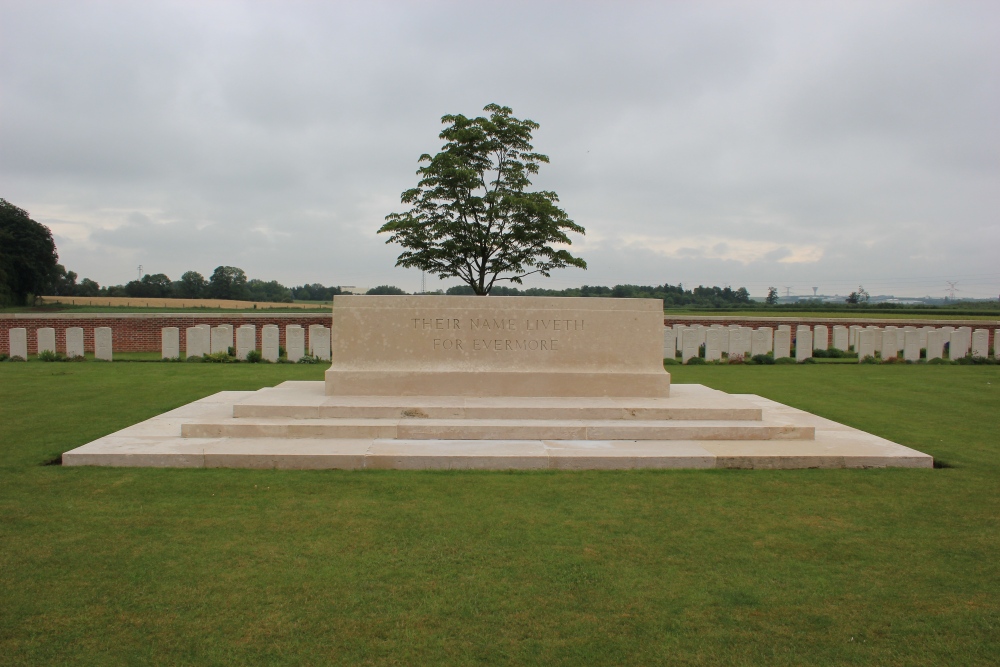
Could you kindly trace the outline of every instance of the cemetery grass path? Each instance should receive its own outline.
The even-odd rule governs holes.
[[[931,454],[954,467],[931,470],[542,472],[269,471],[66,468],[41,464],[82,443],[218,390],[258,388],[288,379],[321,379],[324,366],[33,363],[0,363],[0,665],[497,664],[580,665],[979,665],[996,663],[1000,642],[1000,367],[858,366],[670,367],[675,381],[702,383],[728,391],[757,393],[850,424]]]

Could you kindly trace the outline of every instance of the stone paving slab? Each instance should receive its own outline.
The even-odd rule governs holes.
[[[579,439],[467,440],[359,438],[327,439],[280,438],[184,438],[181,433],[183,423],[231,418],[234,405],[260,392],[220,392],[104,437],[63,454],[63,464],[132,467],[208,467],[318,469],[619,469],[642,468],[740,468],[757,469],[897,467],[933,467],[933,457],[868,433],[751,394],[733,397],[760,408],[764,420],[815,428],[814,440],[756,440],[752,441],[698,440],[583,440]],[[695,385],[673,385],[684,396],[713,400],[719,392]]]

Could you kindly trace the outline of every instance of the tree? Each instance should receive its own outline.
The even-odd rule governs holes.
[[[28,295],[40,295],[50,286],[58,274],[58,256],[51,232],[47,227],[31,219],[27,212],[0,198],[0,302],[26,303]]]
[[[867,304],[869,302],[870,296],[868,292],[860,284],[857,291],[851,293],[846,299],[846,303],[853,305]]]
[[[776,305],[778,302],[778,291],[776,287],[770,287],[769,286],[767,296],[764,302],[768,305]]]
[[[245,272],[237,267],[219,266],[214,271],[208,282],[207,290],[209,297],[217,299],[230,299],[237,300],[242,299],[246,296],[247,288],[247,278]]]
[[[164,274],[144,274],[140,280],[131,281],[125,285],[125,291],[127,296],[135,298],[166,298],[171,296],[173,285],[169,277]]]
[[[406,295],[405,291],[395,286],[387,285],[382,285],[370,289],[365,293],[368,295]]]
[[[574,266],[585,269],[587,262],[552,244],[571,245],[567,232],[586,233],[557,206],[558,196],[552,191],[528,192],[529,176],[538,173],[540,164],[550,162],[547,156],[532,152],[531,133],[540,126],[533,121],[514,118],[510,108],[491,104],[484,108],[491,116],[469,119],[462,115],[445,115],[441,122],[448,125],[439,137],[447,142],[436,156],[421,155],[418,187],[402,192],[401,203],[413,205],[407,212],[389,214],[379,232],[391,234],[387,243],[399,243],[405,250],[397,259],[396,266],[415,268],[446,278],[457,277],[470,286],[477,295],[488,295],[499,279],[521,284],[523,278],[534,273],[548,277],[553,269]]]
[[[178,297],[192,299],[198,299],[203,297],[207,286],[207,282],[200,272],[192,271],[187,271],[181,275],[180,279],[174,286],[175,293]]]

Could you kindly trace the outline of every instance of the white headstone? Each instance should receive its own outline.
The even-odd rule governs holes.
[[[46,351],[56,352],[55,331],[53,328],[41,328],[36,331],[37,351],[39,353]]]
[[[674,359],[676,356],[676,331],[671,327],[664,327],[663,334],[663,355],[664,359]]]
[[[751,352],[752,346],[752,335],[753,329],[750,327],[740,327],[740,330],[743,337],[744,351],[743,349],[744,356],[749,356]]]
[[[796,330],[796,361],[800,362],[813,356],[813,347],[812,332],[808,326],[804,325],[799,325]]]
[[[874,335],[873,339],[874,349],[875,353],[881,353],[882,347],[883,334],[882,330],[878,327],[870,326],[865,329],[872,331]]]
[[[825,350],[829,349],[829,331],[827,325],[816,325],[813,329],[813,349]]]
[[[714,327],[706,331],[705,356],[706,361],[713,361],[721,359],[721,330]]]
[[[13,328],[9,330],[9,357],[18,357],[23,360],[27,360],[27,335],[26,328]]]
[[[920,343],[920,337],[919,332],[915,329],[910,330],[904,330],[905,337],[903,354],[905,360],[915,362],[919,361],[921,348]]]
[[[683,325],[675,325],[674,330],[676,334],[676,352],[678,353],[682,351],[683,345],[683,332],[688,328]]]
[[[780,327],[774,334],[774,350],[773,355],[775,359],[790,357],[791,343],[791,338],[790,329]]]
[[[746,349],[748,342],[744,342],[744,328],[740,328],[730,330],[728,355],[729,359],[742,358],[746,357]]]
[[[706,344],[706,337],[708,329],[702,325],[694,325],[698,335],[698,345],[700,346]]]
[[[963,336],[965,344],[965,347],[967,351],[971,348],[972,338],[972,331],[971,327],[963,326],[956,329],[957,332],[961,332]]]
[[[858,357],[859,363],[868,357],[874,357],[876,352],[875,345],[876,340],[881,337],[881,333],[868,329],[859,329],[857,333],[858,339]]]
[[[331,346],[330,329],[320,325],[310,325],[309,330],[309,339],[308,343],[309,347],[310,355],[323,360],[331,360]]]
[[[223,326],[211,327],[210,342],[210,350],[211,354],[223,353],[228,351],[228,348],[233,346],[229,343],[230,337],[230,332]]]
[[[949,350],[949,359],[953,360],[964,357],[969,353],[969,347],[966,343],[964,334],[965,333],[959,330],[955,330],[950,333]]]
[[[773,349],[773,328],[769,327],[762,327],[759,329],[765,333],[766,339],[767,350],[770,351]]]
[[[699,356],[699,347],[697,330],[690,328],[686,328],[683,332],[682,351],[681,355],[682,363],[687,363],[689,359]]]
[[[300,360],[305,354],[305,331],[301,325],[286,325],[286,357],[288,361],[294,363]]]
[[[898,358],[897,339],[897,332],[896,328],[886,327],[881,334],[882,343],[881,346],[881,359]]]
[[[840,325],[833,326],[832,337],[832,347],[845,352],[850,348],[849,335],[850,331],[848,327]]]
[[[859,343],[857,335],[859,330],[863,327],[856,325],[852,325],[848,327],[848,348],[845,348],[845,350],[849,348],[855,348]]]
[[[972,333],[971,342],[971,356],[976,357],[988,358],[989,354],[989,329],[977,329]]]
[[[208,337],[204,326],[197,326],[186,328],[186,348],[185,353],[187,358],[202,356],[208,353],[210,349]]]
[[[94,341],[95,359],[109,361],[113,361],[113,330],[109,327],[97,327],[94,331]]]
[[[729,346],[729,340],[731,332],[731,328],[725,327],[721,329],[720,342],[720,346],[721,350],[728,352]]]
[[[751,356],[766,355],[770,350],[768,343],[768,339],[767,332],[762,329],[752,330],[751,337]]]
[[[939,330],[933,329],[927,332],[926,355],[927,360],[943,358],[944,334]]]
[[[927,348],[927,336],[929,331],[933,330],[934,327],[926,326],[919,329],[920,338],[920,342],[921,348]]]
[[[279,357],[279,339],[280,331],[278,325],[263,325],[262,332],[262,359],[273,363],[278,361]]]
[[[179,330],[178,327],[167,327],[161,329],[161,358],[168,359],[180,358]]]
[[[246,360],[247,356],[250,351],[256,350],[256,329],[255,325],[242,325],[236,331],[236,358],[242,361]]]
[[[71,358],[80,357],[84,356],[84,330],[79,327],[70,327],[65,330],[66,350],[66,357]]]

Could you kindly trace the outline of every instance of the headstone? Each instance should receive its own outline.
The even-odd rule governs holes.
[[[323,360],[331,360],[331,329],[320,326],[314,333],[310,326],[310,340],[311,354],[317,358]]]
[[[13,328],[9,330],[9,357],[18,357],[23,360],[27,360],[27,332],[26,328]]]
[[[779,327],[774,334],[774,352],[773,354],[775,359],[791,357],[791,338],[790,329]]]
[[[721,359],[721,331],[714,327],[706,331],[705,356],[705,361],[715,361]]]
[[[870,326],[865,329],[872,331],[874,335],[873,339],[874,349],[875,352],[880,354],[882,349],[883,331],[878,327],[874,326]]]
[[[37,353],[41,353],[44,351],[56,352],[56,345],[55,330],[52,328],[41,328],[36,331],[37,349]]]
[[[675,325],[674,330],[676,334],[676,353],[681,353],[683,346],[683,332],[688,328],[683,325]]]
[[[751,339],[751,356],[766,355],[770,350],[768,344],[768,340],[767,332],[762,329],[752,330]]]
[[[299,325],[286,325],[286,357],[288,361],[294,363],[300,360],[305,354],[305,330]]]
[[[729,359],[742,358],[746,356],[746,344],[744,341],[744,329],[741,327],[736,329],[730,330],[728,355]]]
[[[921,348],[926,348],[928,342],[928,338],[927,338],[929,331],[933,330],[934,327],[926,326],[919,329],[920,337],[920,344]]]
[[[740,327],[744,347],[743,354],[748,357],[751,353],[752,347],[752,335],[753,329],[750,327]]]
[[[230,342],[230,332],[226,327],[222,326],[211,327],[210,342],[210,354],[226,353],[229,348],[234,346]]]
[[[762,327],[759,329],[765,333],[767,349],[769,351],[773,350],[773,328],[769,327]]]
[[[964,334],[965,333],[959,330],[953,330],[950,336],[949,347],[949,358],[953,360],[965,357],[969,351],[969,347],[966,343]]]
[[[729,340],[731,332],[731,329],[727,327],[723,327],[721,330],[720,339],[720,346],[721,350],[728,352],[729,346]]]
[[[989,329],[977,329],[972,333],[971,348],[971,356],[976,357],[988,358],[989,354]]]
[[[829,349],[829,331],[827,325],[816,325],[813,329],[813,349],[825,350]]]
[[[848,327],[848,344],[849,348],[856,348],[859,343],[858,338],[858,331],[860,331],[862,327],[856,325],[852,325]]]
[[[897,332],[895,328],[886,327],[882,332],[881,357],[883,360],[898,357],[897,342]]]
[[[226,350],[231,347],[235,347],[235,334],[234,325],[226,323],[218,326],[226,332]]]
[[[663,334],[663,359],[674,359],[676,356],[676,331],[671,327],[664,327]]]
[[[161,329],[161,358],[166,359],[174,359],[180,357],[179,331],[178,327],[167,327]]]
[[[917,362],[920,358],[920,351],[921,349],[919,332],[914,328],[911,330],[904,330],[904,334],[905,338],[903,354],[906,361]]]
[[[880,338],[881,334],[871,329],[859,329],[857,333],[858,339],[858,357],[859,363],[868,357],[874,357],[876,352],[875,345],[876,340]]]
[[[204,326],[196,326],[186,328],[186,348],[185,353],[187,358],[202,356],[209,353],[210,347],[209,340]]]
[[[962,333],[965,344],[966,350],[969,350],[971,348],[972,338],[972,331],[971,327],[964,326],[959,328],[955,330]]]
[[[690,358],[699,357],[699,345],[698,341],[699,337],[696,329],[689,327],[684,329],[682,336],[683,336],[681,356],[682,363],[686,364]]]
[[[849,337],[850,331],[848,327],[840,325],[833,326],[832,337],[832,347],[839,350],[846,352],[850,347]]]
[[[699,324],[695,325],[695,329],[698,335],[698,345],[700,346],[706,344],[706,337],[708,329]]]
[[[279,339],[280,331],[278,325],[263,325],[262,332],[262,359],[273,363],[278,361],[279,357]]]
[[[94,331],[94,341],[95,359],[106,361],[113,361],[113,330],[109,327],[97,327]]]
[[[66,354],[67,358],[84,357],[84,330],[79,327],[70,327],[65,330]]]
[[[246,360],[248,352],[256,350],[256,327],[253,325],[242,325],[236,331],[236,358],[242,361]]]
[[[799,325],[796,330],[796,361],[800,362],[812,357],[813,347],[812,332],[808,326],[803,325]]]
[[[944,334],[939,330],[933,329],[927,333],[926,354],[926,360],[943,358]]]
[[[332,396],[478,396],[505,397],[550,396],[666,397],[669,393],[669,376],[662,364],[662,301],[651,299],[605,299],[558,297],[485,298],[476,296],[369,296],[335,295],[332,316],[333,332],[321,345],[335,345],[331,366],[326,372],[326,394]]]

